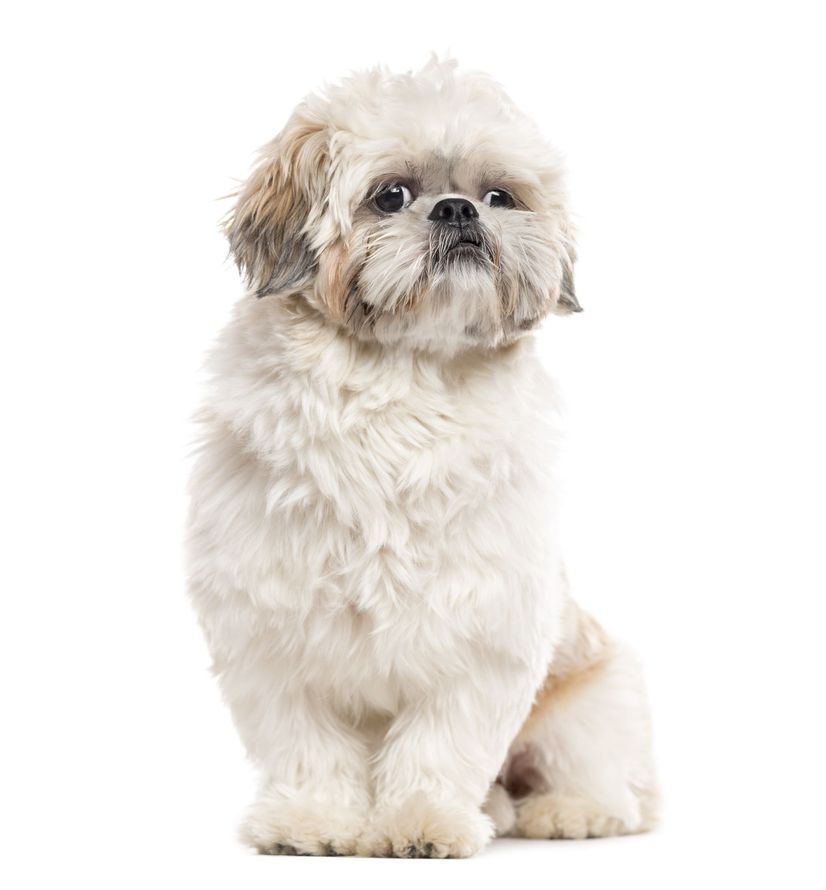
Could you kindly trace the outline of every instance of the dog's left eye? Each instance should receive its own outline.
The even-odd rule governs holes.
[[[384,189],[376,196],[375,201],[376,206],[382,211],[390,213],[397,212],[410,204],[413,199],[410,189],[403,185],[395,184]]]
[[[513,197],[507,192],[501,189],[494,189],[487,192],[482,199],[483,203],[491,207],[497,207],[512,208],[516,205]]]

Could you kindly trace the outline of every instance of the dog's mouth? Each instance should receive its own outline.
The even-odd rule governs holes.
[[[484,259],[484,256],[481,245],[473,242],[459,242],[447,251],[446,258],[453,261],[466,259],[470,261],[480,261]]]
[[[448,248],[448,253],[459,251],[470,251],[481,250],[482,246],[482,241],[478,236],[472,233],[463,234],[452,246]]]
[[[462,261],[485,262],[490,258],[489,249],[479,231],[474,227],[464,227],[460,229],[443,230],[438,233],[439,239],[435,245],[434,258],[438,262],[458,262]]]

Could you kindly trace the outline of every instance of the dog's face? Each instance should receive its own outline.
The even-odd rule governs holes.
[[[557,160],[532,123],[517,110],[498,85],[482,74],[455,74],[455,63],[433,61],[417,74],[393,75],[380,68],[355,76],[300,105],[283,131],[266,148],[226,224],[233,255],[258,298],[300,292],[322,313],[360,339],[453,352],[472,345],[495,346],[509,342],[536,325],[548,312],[579,311],[573,288],[573,245]]]

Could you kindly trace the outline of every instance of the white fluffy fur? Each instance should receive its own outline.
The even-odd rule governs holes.
[[[556,161],[491,80],[436,60],[411,77],[375,69],[312,99],[265,153],[264,165],[278,165],[296,131],[319,127],[318,165],[300,168],[311,147],[293,151],[290,167],[259,167],[229,227],[233,248],[260,299],[245,294],[211,356],[212,383],[202,415],[203,445],[193,473],[189,549],[191,592],[226,700],[250,756],[261,772],[261,790],[243,826],[244,838],[259,851],[414,856],[469,856],[498,830],[537,838],[641,831],[653,821],[654,792],[644,694],[634,662],[570,602],[561,566],[555,523],[553,388],[532,352],[531,338],[518,326],[521,294],[500,298],[514,282],[542,296],[540,315],[559,308],[562,268],[573,257]],[[367,185],[396,152],[409,159],[437,155],[471,163],[477,149],[537,206],[520,210],[491,210],[472,196],[499,247],[500,269],[466,264],[418,278],[418,303],[400,309],[411,264],[425,264],[427,212],[439,195],[423,195],[404,217],[378,221],[362,203]],[[361,298],[385,313],[378,326],[354,329],[329,297],[334,260],[357,268]],[[397,244],[389,255],[358,253],[377,231]],[[272,243],[295,254],[295,270],[265,252]],[[312,262],[295,246],[306,235]],[[510,282],[508,266],[526,265]],[[268,225],[283,227],[251,242]]]

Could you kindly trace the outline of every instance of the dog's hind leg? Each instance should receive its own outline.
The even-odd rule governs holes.
[[[514,830],[516,814],[514,804],[506,788],[498,781],[491,785],[482,810],[491,820],[494,826],[496,836],[507,836]]]
[[[564,635],[554,655],[548,677],[537,697],[532,712],[512,744],[500,778],[517,806],[513,835],[538,838],[582,838],[634,833],[650,829],[656,820],[657,796],[652,756],[648,705],[640,671],[634,657],[622,646],[609,638],[593,619],[570,601],[566,610]]]

